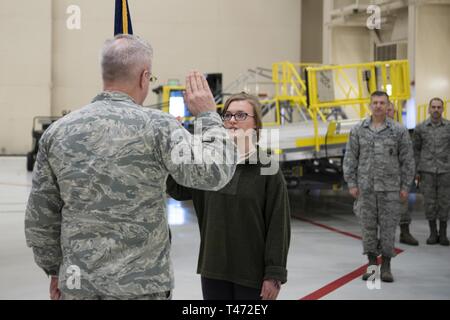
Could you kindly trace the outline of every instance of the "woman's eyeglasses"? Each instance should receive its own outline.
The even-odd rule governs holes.
[[[244,121],[246,120],[248,116],[253,117],[254,117],[254,115],[250,115],[244,112],[239,112],[232,114],[234,113],[229,112],[225,112],[222,116],[222,119],[225,121],[229,121],[234,117],[236,121]]]

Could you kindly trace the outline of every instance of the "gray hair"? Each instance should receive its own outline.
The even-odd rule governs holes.
[[[106,40],[101,53],[101,60],[102,76],[104,81],[111,82],[119,81],[120,82],[132,80],[139,76],[139,73],[143,71],[144,68],[151,68],[151,63],[153,52],[152,47],[145,41],[137,36],[125,34],[119,34],[113,39]]]

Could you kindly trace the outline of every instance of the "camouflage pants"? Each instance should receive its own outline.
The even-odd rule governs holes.
[[[172,295],[170,290],[166,292],[162,292],[140,296],[128,297],[103,296],[94,295],[62,293],[62,300],[172,300]]]
[[[411,216],[409,208],[409,204],[408,201],[404,201],[406,202],[401,202],[400,207],[401,212],[400,217],[400,225],[404,224],[408,224],[408,226],[411,222]]]
[[[373,254],[377,255],[381,254],[387,257],[395,257],[395,251],[394,245],[395,241],[395,232],[400,220],[401,204],[399,192],[362,192],[355,202],[354,211],[359,218],[362,230],[363,246],[363,254]]]
[[[411,190],[415,190],[414,185],[415,184],[412,184],[410,190],[408,201],[402,202],[401,200],[401,210],[400,221],[400,225],[407,224],[409,225],[411,222],[411,213],[413,205],[411,202]]]
[[[420,172],[420,190],[424,197],[426,220],[434,220],[438,219],[441,221],[447,221],[450,208],[450,173],[437,174]]]

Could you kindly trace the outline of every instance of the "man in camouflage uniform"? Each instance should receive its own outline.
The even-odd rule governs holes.
[[[450,245],[447,236],[447,223],[450,206],[450,122],[442,117],[444,105],[443,100],[439,98],[433,98],[429,104],[429,110],[430,118],[416,126],[413,140],[415,160],[416,160],[417,178],[420,184],[420,189],[424,196],[426,218],[429,222],[430,232],[430,236],[427,240],[427,244],[439,244],[446,246]],[[438,233],[436,221],[438,218],[440,222]]]
[[[186,97],[191,113],[196,116],[196,126],[202,125],[202,135],[195,137],[185,130],[173,116],[160,111],[141,107],[148,93],[151,79],[151,64],[152,50],[149,44],[135,36],[120,35],[105,43],[102,53],[102,73],[104,89],[89,105],[67,115],[50,126],[42,136],[33,178],[33,184],[26,211],[25,226],[27,245],[33,249],[35,261],[52,278],[50,287],[51,299],[168,299],[173,288],[173,271],[170,259],[170,246],[165,197],[165,182],[169,173],[179,184],[198,189],[217,190],[227,184],[234,174],[235,166],[230,159],[234,157],[235,147],[224,128],[205,78],[197,72],[191,72],[186,80]],[[224,154],[230,158],[223,159]]]
[[[386,92],[377,91],[372,94],[370,108],[373,115],[365,119],[351,130],[344,159],[344,177],[348,185],[350,194],[357,200],[356,210],[361,222],[364,254],[368,255],[369,265],[377,265],[377,257],[381,251],[382,256],[381,275],[381,280],[387,282],[393,281],[390,265],[391,258],[395,255],[394,245],[395,239],[395,231],[400,219],[400,201],[406,201],[409,189],[414,176],[414,161],[411,141],[407,129],[403,126],[386,117],[386,108],[389,101]],[[367,272],[363,276],[363,280],[367,280],[371,274]],[[378,240],[378,227],[380,232],[380,236]]]
[[[411,216],[409,208],[409,200],[401,203],[400,227],[400,242],[406,244],[416,246],[420,243],[411,235],[409,228],[410,223],[411,225]],[[394,104],[391,102],[389,102],[386,111],[387,117],[395,121],[395,114],[396,112]]]

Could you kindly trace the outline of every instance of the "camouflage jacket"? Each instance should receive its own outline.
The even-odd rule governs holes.
[[[36,263],[48,274],[59,274],[60,289],[63,293],[121,297],[125,298],[172,290],[173,286],[173,272],[169,255],[170,247],[165,197],[165,182],[169,173],[178,183],[189,187],[208,190],[218,190],[227,184],[234,174],[236,164],[231,160],[223,161],[222,156],[234,154],[236,150],[223,126],[220,116],[214,112],[201,113],[195,121],[196,129],[201,128],[203,134],[195,137],[183,128],[173,116],[157,110],[141,108],[128,95],[117,92],[103,92],[96,97],[91,104],[67,115],[50,126],[42,136],[33,176],[32,188],[26,211],[25,230],[27,245],[33,248]],[[74,276],[78,269],[81,285],[78,290]]]
[[[437,125],[432,124],[431,120],[428,119],[416,126],[413,138],[414,154],[416,162],[416,166],[417,172],[439,173],[446,173],[450,172],[450,121],[443,119],[441,123]]]
[[[360,123],[353,127],[350,133],[349,140],[347,144],[343,167],[344,171],[344,176],[349,188],[356,187],[364,191],[398,191],[402,190],[409,191],[409,189],[414,177],[414,160],[411,140],[408,132],[406,128],[390,119],[386,119],[384,124],[379,130],[373,130],[370,125],[371,123],[371,118],[366,118]]]

